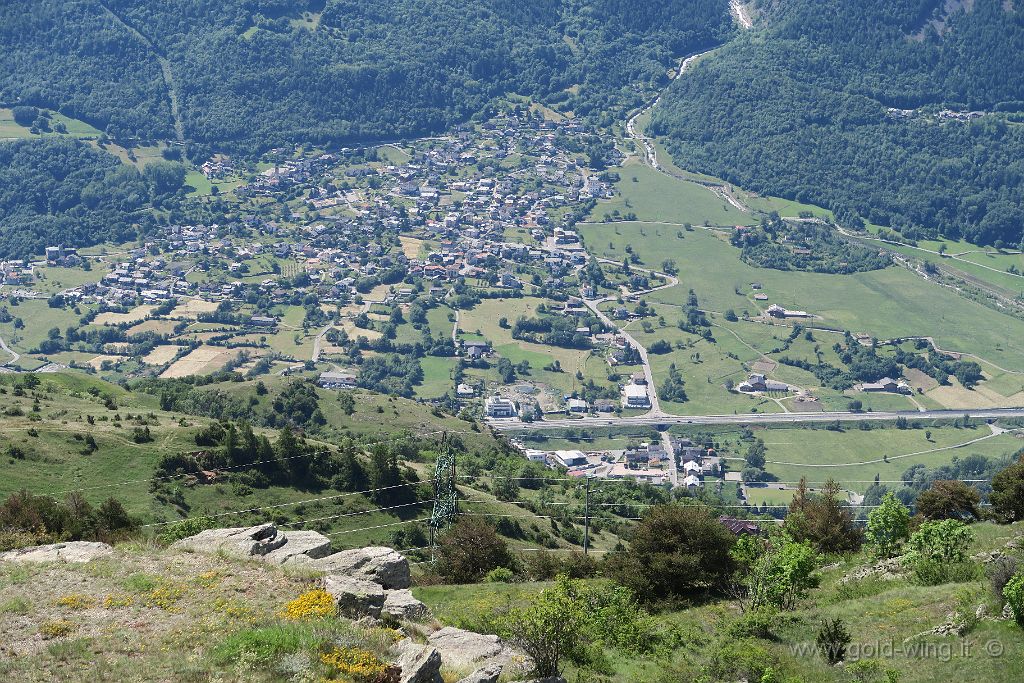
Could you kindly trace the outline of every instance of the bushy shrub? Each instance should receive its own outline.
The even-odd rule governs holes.
[[[488,583],[512,583],[515,579],[515,573],[510,569],[506,567],[497,567],[486,574],[484,581]]]
[[[939,521],[929,521],[922,524],[911,536],[907,544],[910,550],[904,560],[914,573],[915,579],[923,585],[933,585],[972,578],[976,572],[973,566],[966,562],[966,552],[974,536],[971,530],[962,522],[951,518]]]
[[[1015,619],[1018,624],[1024,627],[1024,572],[1019,572],[1008,581],[1003,590],[1003,595],[1007,602],[1010,606]]]
[[[215,528],[217,524],[214,519],[207,517],[196,517],[182,520],[165,526],[163,532],[159,534],[157,538],[159,542],[165,545],[169,545],[174,542],[197,534],[208,529]]]
[[[138,521],[129,515],[118,500],[109,498],[96,509],[78,492],[69,493],[63,503],[49,496],[37,496],[24,491],[10,495],[0,507],[0,543],[14,547],[62,541],[90,540],[95,541],[113,541],[122,539],[132,534],[138,527]]]
[[[1004,600],[1004,588],[1019,570],[1021,566],[1020,562],[1016,557],[1010,556],[1002,556],[992,561],[986,568],[986,574],[989,580],[993,594],[1000,602]]]
[[[498,632],[510,643],[526,652],[535,663],[535,673],[541,677],[559,675],[564,659],[600,672],[606,665],[604,649],[610,647],[633,653],[647,652],[658,645],[659,637],[653,620],[635,601],[629,590],[617,585],[593,585],[561,575],[554,586],[535,596],[527,606],[509,609],[498,621]]]
[[[823,620],[816,637],[816,643],[821,653],[832,666],[845,659],[847,649],[852,639],[841,618]]]
[[[499,567],[514,568],[516,563],[505,541],[497,533],[492,525],[478,517],[462,517],[444,534],[440,537],[436,551],[435,571],[448,583],[473,583],[481,581],[492,570]]]

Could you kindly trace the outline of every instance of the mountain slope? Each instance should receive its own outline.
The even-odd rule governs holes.
[[[832,208],[847,224],[857,223],[857,217],[896,228],[912,239],[939,234],[984,243],[1019,244],[1024,193],[1024,129],[1020,124],[1024,95],[1024,14],[999,0],[953,3],[916,0],[823,3],[798,0],[783,3],[761,3],[762,27],[733,41],[673,86],[654,115],[651,131],[670,138],[669,150],[691,168],[718,175],[755,191],[781,195]],[[945,110],[986,112],[968,122],[940,112]]]
[[[730,30],[726,0],[656,0],[639,9],[621,0],[545,0],[523,4],[509,0],[368,0],[364,1],[198,0],[83,0],[67,3],[47,0],[7,11],[11,20],[0,25],[0,92],[7,101],[73,110],[73,115],[117,134],[167,139],[173,137],[172,94],[177,101],[185,139],[201,145],[251,152],[289,142],[335,143],[438,132],[482,110],[497,95],[513,92],[547,98],[586,114],[631,105],[641,96],[634,84],[662,82],[674,56],[722,40]],[[87,33],[101,36],[97,45],[80,40]],[[59,69],[52,69],[46,55],[57,55]]]

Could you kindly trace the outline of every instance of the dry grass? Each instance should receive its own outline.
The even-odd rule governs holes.
[[[155,348],[142,359],[145,364],[152,365],[162,365],[171,361],[180,350],[185,347],[174,345],[163,345]]]
[[[161,378],[177,378],[194,375],[206,374],[222,368],[237,352],[233,350],[209,346],[201,346],[175,362],[161,374]]]
[[[190,299],[171,310],[169,317],[175,319],[196,319],[200,313],[211,313],[217,310],[218,303],[212,302],[201,299]]]
[[[156,306],[148,305],[143,305],[136,307],[127,313],[107,312],[101,313],[97,315],[93,322],[97,325],[115,325],[124,324],[142,321],[150,315]]]
[[[127,360],[128,356],[116,355],[98,355],[87,361],[87,364],[97,370],[101,369],[104,362],[109,361],[114,364],[122,361]]]

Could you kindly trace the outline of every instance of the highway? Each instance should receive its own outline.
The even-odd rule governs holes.
[[[993,408],[989,409],[907,411],[889,412],[819,412],[797,413],[759,413],[724,415],[696,415],[692,416],[644,415],[632,417],[593,417],[540,421],[527,423],[516,420],[488,420],[487,425],[496,431],[530,432],[570,428],[579,429],[631,427],[655,427],[660,430],[672,425],[763,425],[802,423],[878,421],[892,421],[902,416],[911,421],[938,419],[954,419],[967,414],[973,419],[1024,418],[1024,408]]]

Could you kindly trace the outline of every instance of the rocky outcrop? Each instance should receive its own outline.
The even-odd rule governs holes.
[[[901,557],[893,558],[882,560],[873,565],[858,567],[840,579],[838,583],[843,584],[869,578],[874,578],[884,580],[891,580],[903,577],[905,574],[905,569]]]
[[[316,560],[309,564],[329,574],[340,574],[364,579],[375,582],[388,589],[408,589],[411,585],[411,575],[408,560],[395,550],[385,547],[368,547],[359,549],[341,551]]]
[[[331,575],[324,578],[324,589],[333,596],[337,604],[339,614],[354,619],[366,616],[380,618],[385,601],[385,591],[379,584],[359,578],[337,575]]]
[[[35,563],[55,562],[64,563],[86,563],[94,559],[111,556],[114,550],[110,545],[98,542],[75,541],[69,542],[23,548],[0,553],[0,562]]]
[[[490,664],[473,672],[473,673],[459,680],[458,683],[496,683],[500,677],[503,670],[502,666],[498,664]]]
[[[280,564],[284,564],[299,558],[322,558],[329,555],[331,551],[331,543],[328,538],[316,531],[289,531],[286,535],[286,543],[279,548],[269,553],[265,557],[266,561]]]
[[[399,620],[418,621],[426,619],[430,614],[429,610],[425,604],[415,598],[409,589],[387,590],[382,613]]]
[[[459,668],[467,669],[495,664],[511,670],[529,671],[533,665],[529,657],[504,643],[498,636],[481,634],[452,627],[445,627],[428,636],[428,643],[438,649],[446,664]]]
[[[277,564],[300,561],[312,561],[327,556],[331,549],[330,539],[315,531],[297,531],[283,532],[270,522],[246,528],[209,529],[174,543],[171,548],[211,554],[222,552],[245,557],[253,557]]]
[[[395,663],[401,670],[399,683],[441,683],[440,669],[442,662],[442,657],[434,647],[417,644],[407,638],[396,645],[400,657]]]

